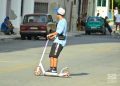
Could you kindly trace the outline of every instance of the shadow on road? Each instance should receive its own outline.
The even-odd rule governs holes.
[[[70,74],[70,76],[85,76],[90,74],[88,73],[72,73],[74,74]]]

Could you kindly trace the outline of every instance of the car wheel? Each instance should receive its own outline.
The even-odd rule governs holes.
[[[47,30],[45,36],[44,34],[45,40],[49,39],[47,37],[48,34],[50,34],[50,30],[48,33]]]
[[[30,40],[31,40],[31,36],[27,36],[27,39]]]
[[[25,40],[25,36],[23,35],[21,35],[21,40]]]
[[[85,31],[85,35],[88,35],[88,31]]]
[[[91,35],[91,33],[92,32],[88,31],[88,35]]]
[[[103,35],[106,35],[106,30],[104,30],[102,31]]]
[[[106,32],[103,32],[103,35],[106,35]]]
[[[86,26],[85,28],[85,35],[87,35],[87,31],[88,33]]]
[[[45,36],[45,40],[48,40],[47,36],[46,38]]]
[[[35,40],[39,40],[39,37],[37,36],[34,37]]]
[[[47,38],[47,34],[43,37],[45,37],[45,40],[49,39]]]

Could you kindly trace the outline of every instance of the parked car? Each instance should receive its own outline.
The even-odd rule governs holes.
[[[47,40],[47,34],[51,33],[49,32],[54,32],[56,29],[56,24],[57,23],[53,22],[52,16],[48,14],[42,14],[38,13],[40,14],[28,14],[24,16],[23,21],[23,22],[20,26],[20,31],[21,39],[23,40],[27,38],[27,39],[31,40],[32,37],[37,38],[41,36],[45,37]]]
[[[106,34],[106,30],[104,20],[102,17],[96,17],[92,16],[94,17],[88,17],[88,18],[85,25],[85,34],[89,34],[90,35],[92,33],[99,32],[105,35]]]

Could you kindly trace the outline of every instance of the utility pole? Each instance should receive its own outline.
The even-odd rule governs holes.
[[[80,12],[81,4],[81,0],[78,0],[78,17],[80,17]]]
[[[64,0],[64,8],[66,11],[66,2],[65,1],[67,0]]]
[[[114,21],[114,10],[113,6],[114,4],[114,0],[112,0],[112,18]]]

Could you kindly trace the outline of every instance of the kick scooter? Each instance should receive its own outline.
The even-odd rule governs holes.
[[[56,73],[46,72],[42,64],[42,60],[43,60],[46,49],[49,41],[48,39],[46,43],[41,57],[40,60],[38,67],[36,68],[34,72],[36,76],[45,75],[43,76],[48,76],[61,77],[66,77],[66,78],[70,76],[70,74],[68,70],[68,67],[62,68],[60,72],[58,73]]]

